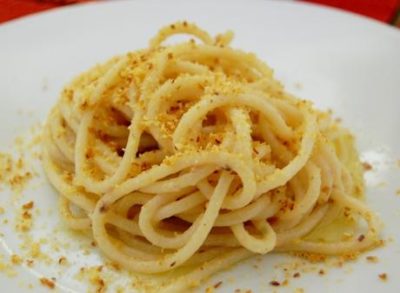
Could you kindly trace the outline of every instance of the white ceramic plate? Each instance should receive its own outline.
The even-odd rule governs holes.
[[[363,255],[357,261],[346,264],[340,269],[321,264],[307,265],[311,272],[301,274],[301,278],[291,279],[287,286],[276,288],[269,285],[270,280],[283,281],[283,264],[299,263],[295,258],[276,254],[250,260],[214,277],[202,289],[223,280],[218,292],[232,292],[238,288],[262,292],[274,290],[281,292],[294,292],[297,287],[309,292],[396,292],[400,287],[399,269],[400,257],[399,241],[400,197],[395,194],[400,187],[400,168],[396,163],[400,156],[400,138],[398,134],[400,123],[400,31],[364,18],[335,10],[300,3],[276,1],[170,1],[153,0],[149,1],[112,1],[59,9],[0,25],[0,151],[15,150],[12,143],[16,136],[26,133],[33,123],[44,120],[50,107],[56,100],[62,86],[81,71],[116,54],[146,46],[148,40],[161,26],[177,20],[189,20],[197,23],[214,34],[231,28],[236,34],[234,46],[256,53],[271,65],[289,90],[302,97],[313,100],[320,107],[332,109],[356,135],[363,159],[372,164],[374,169],[366,174],[368,202],[381,216],[385,224],[383,237],[390,240],[384,247],[366,254],[380,257],[377,264],[368,263]],[[20,247],[22,240],[14,231],[15,210],[30,199],[35,199],[35,219],[31,234],[34,241],[49,239],[48,243],[41,245],[42,251],[49,254],[54,261],[35,265],[31,268],[24,265],[14,267],[18,274],[11,278],[0,272],[0,292],[26,291],[30,283],[34,286],[28,292],[43,292],[48,290],[39,284],[38,277],[56,277],[59,291],[87,291],[87,283],[76,280],[75,275],[81,266],[98,264],[102,262],[96,250],[85,251],[80,242],[63,231],[57,214],[56,195],[44,178],[39,165],[35,167],[40,174],[19,197],[3,187],[0,193],[0,205],[7,210],[0,218],[2,262],[7,262],[9,253],[25,254]],[[55,264],[61,255],[67,256],[72,265],[64,267]],[[123,284],[127,279],[123,273],[114,277],[114,284]],[[58,252],[51,248],[53,241],[61,243]],[[388,280],[384,283],[377,276],[387,272]],[[321,277],[318,272],[322,267],[327,273]],[[9,224],[3,224],[3,219],[9,219]]]

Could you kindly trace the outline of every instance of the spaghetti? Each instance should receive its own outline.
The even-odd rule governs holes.
[[[60,213],[72,229],[90,230],[98,246],[105,256],[131,271],[150,274],[176,271],[178,277],[163,288],[166,293],[184,290],[223,268],[254,254],[265,254],[272,251],[297,251],[330,255],[357,253],[379,244],[380,221],[363,201],[363,171],[350,133],[331,118],[331,114],[316,110],[311,103],[291,96],[273,76],[272,70],[252,54],[231,48],[232,32],[213,37],[193,24],[179,22],[163,28],[151,41],[148,48],[116,57],[78,76],[64,89],[58,102],[51,111],[45,128],[44,165],[48,178],[60,194]],[[163,45],[174,34],[187,34],[197,39],[172,45]],[[368,225],[358,225],[362,219]]]

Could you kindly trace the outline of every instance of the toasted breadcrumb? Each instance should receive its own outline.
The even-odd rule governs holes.
[[[367,171],[371,170],[373,169],[372,165],[367,162],[363,162],[362,165],[364,170]]]
[[[222,285],[222,283],[224,282],[221,281],[217,282],[217,283],[212,286],[217,289],[218,288]]]
[[[388,277],[387,273],[382,273],[378,275],[379,279],[383,281],[387,281]]]
[[[27,209],[22,207],[21,210],[21,211],[16,220],[16,230],[20,232],[25,232],[29,231],[32,227],[33,223],[32,219],[32,215],[30,211],[30,210]]]
[[[367,261],[373,263],[377,263],[379,261],[378,257],[374,256],[367,256],[366,259]]]
[[[58,263],[58,264],[63,265],[67,264],[67,262],[68,262],[66,257],[63,256],[59,258]]]
[[[275,280],[274,280],[269,283],[272,287],[273,286],[277,287],[281,285],[280,282],[279,282]]]
[[[319,262],[324,261],[328,258],[326,257],[328,256],[321,254],[306,252],[294,252],[293,254],[296,256],[298,256],[306,259],[311,262]]]
[[[0,254],[0,272],[6,273],[5,274],[9,277],[14,277],[18,274],[17,273],[13,267],[13,264],[7,263],[9,262],[4,261],[4,255],[2,254]]]
[[[44,277],[43,277],[39,279],[41,284],[46,287],[51,288],[49,289],[53,289],[55,288],[55,284],[54,281]]]
[[[11,255],[11,260],[12,264],[16,265],[20,265],[22,262],[22,258],[19,256],[15,254]]]
[[[26,210],[28,209],[32,209],[34,207],[34,203],[35,202],[31,201],[27,203],[22,206],[22,208]]]

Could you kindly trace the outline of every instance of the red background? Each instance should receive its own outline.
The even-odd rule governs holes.
[[[302,0],[306,2],[312,2],[335,7],[361,14],[378,20],[384,22],[393,24],[400,27],[400,0]],[[87,2],[92,0],[0,0],[0,23],[29,14],[66,5],[71,5],[75,3]]]

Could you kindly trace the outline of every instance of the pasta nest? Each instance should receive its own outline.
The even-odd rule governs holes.
[[[193,268],[191,277],[200,279],[223,267],[255,253],[265,254],[273,250],[296,251],[333,255],[360,252],[378,243],[379,221],[363,202],[362,170],[352,135],[326,112],[316,110],[311,103],[290,95],[273,76],[273,71],[253,54],[230,47],[233,34],[229,32],[213,37],[193,24],[179,22],[164,28],[151,40],[148,48],[118,56],[81,74],[66,86],[50,114],[45,128],[44,163],[47,175],[61,196],[60,212],[72,229],[90,230],[100,249],[107,257],[132,271],[144,273],[159,273],[181,268]],[[193,38],[176,44],[165,45],[166,38],[183,33]],[[361,217],[368,225],[360,238],[358,221]]]

